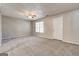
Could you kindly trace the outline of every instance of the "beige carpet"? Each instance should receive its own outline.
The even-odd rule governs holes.
[[[4,52],[8,53],[9,56],[79,56],[79,46],[77,45],[72,44],[68,43],[65,43],[61,41],[55,40],[51,39],[53,40],[49,39],[47,39],[35,37],[29,37],[25,38],[27,37],[21,37],[23,38],[18,38],[11,41],[5,44],[1,47],[0,52]]]

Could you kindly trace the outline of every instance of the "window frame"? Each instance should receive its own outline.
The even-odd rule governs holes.
[[[35,32],[38,33],[44,33],[44,21],[38,21],[40,22],[35,22]],[[37,24],[38,24],[38,25],[37,26]]]

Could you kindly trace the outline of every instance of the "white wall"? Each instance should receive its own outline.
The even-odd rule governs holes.
[[[1,19],[2,21],[1,17],[1,13],[0,15],[0,45],[1,47],[2,35],[2,29],[1,31],[2,27]]]
[[[53,37],[52,32],[53,34],[53,31],[52,26],[53,28],[52,21],[52,17],[45,17],[47,18],[37,20],[37,21],[33,22],[33,33],[35,36],[39,36],[40,37],[52,39]],[[39,22],[38,21],[44,21],[44,33],[36,33],[35,30],[35,22]]]
[[[77,10],[73,12],[73,35],[75,40],[74,41],[79,43],[79,10]]]
[[[64,26],[63,24],[64,28],[64,40],[62,41],[68,42],[68,41],[72,42],[69,40],[72,40],[72,33],[73,35],[72,30],[73,26],[72,21],[73,20],[72,16],[72,12],[66,12],[68,13],[64,13],[64,18],[63,16],[64,20],[63,19],[64,23]]]
[[[57,15],[64,15],[63,16],[63,25],[64,37],[63,41],[66,42],[72,43],[75,44],[79,44],[79,9],[77,10],[76,10],[65,12]],[[40,37],[46,38],[53,39],[53,31],[54,33],[53,28],[53,24],[52,26],[53,21],[52,23],[53,17],[58,16],[56,15],[52,16],[50,16],[43,19],[40,20],[42,20],[46,23],[44,25],[45,33],[36,33],[34,28],[35,28],[34,24],[35,25],[33,21],[33,34]]]
[[[78,44],[79,46],[79,9],[71,11],[68,12],[65,12],[61,14],[59,14],[59,16],[63,15],[63,27],[64,35],[64,39],[62,41],[71,43],[76,44]],[[56,14],[55,16],[57,16]],[[52,16],[52,18],[53,18],[53,17]],[[54,31],[53,30],[53,32],[54,32]]]
[[[2,39],[6,39],[19,37],[24,36],[30,36],[31,34],[31,25],[30,21],[26,21],[22,19],[15,18],[4,16],[2,16]]]
[[[63,40],[63,33],[64,35],[63,30],[63,15],[60,15],[53,17],[52,21],[53,25],[52,29],[53,27],[53,34],[52,32],[53,36],[53,39]]]
[[[64,40],[63,41],[76,44],[79,44],[79,10],[75,10],[64,14]]]

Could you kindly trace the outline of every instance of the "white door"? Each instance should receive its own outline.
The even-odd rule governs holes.
[[[53,39],[56,39],[63,40],[63,16],[56,16],[58,17],[54,17],[53,20]]]

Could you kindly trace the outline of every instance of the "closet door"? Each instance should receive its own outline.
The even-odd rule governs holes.
[[[63,16],[56,16],[58,17],[54,17],[53,20],[53,39],[63,40]]]

